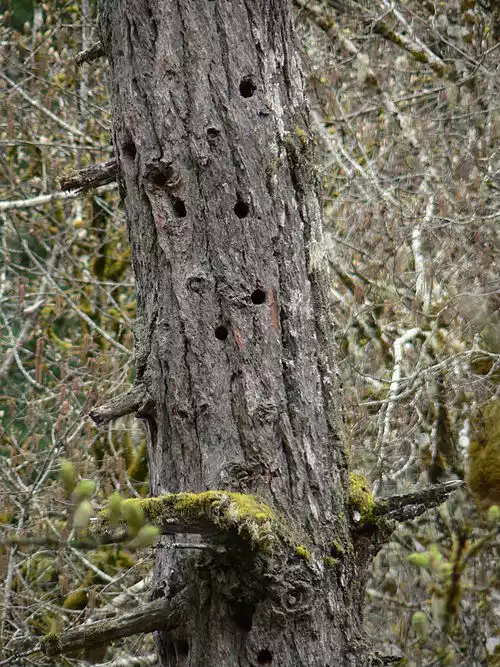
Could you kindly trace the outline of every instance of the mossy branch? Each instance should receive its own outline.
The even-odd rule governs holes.
[[[416,42],[404,34],[396,31],[391,28],[383,21],[379,21],[373,27],[373,31],[394,44],[408,52],[413,58],[419,62],[427,64],[438,76],[447,78],[452,80],[456,80],[456,72],[445,64],[440,58],[423,45]]]
[[[273,531],[277,524],[273,510],[263,502],[251,495],[219,490],[196,493],[185,492],[144,499],[129,499],[122,502],[121,511],[123,517],[129,516],[135,511],[140,512],[144,520],[159,528],[162,534],[174,534],[181,533],[205,535],[237,535],[250,544],[252,549],[263,551],[270,550],[276,536]],[[109,510],[104,510],[99,520],[92,527],[94,534],[101,535],[107,531],[109,526]]]
[[[110,642],[124,637],[151,632],[155,630],[171,630],[183,623],[186,619],[186,615],[189,608],[189,590],[185,589],[172,598],[168,599],[160,599],[145,605],[120,617],[88,623],[62,633],[50,633],[41,639],[41,651],[48,656],[71,653],[78,650]]]

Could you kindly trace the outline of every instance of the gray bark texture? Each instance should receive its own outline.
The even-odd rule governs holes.
[[[147,427],[151,494],[219,489],[255,494],[275,509],[288,527],[290,548],[263,555],[235,543],[234,550],[172,549],[166,537],[157,557],[153,598],[174,596],[186,586],[197,591],[185,622],[157,635],[162,665],[194,667],[247,667],[259,665],[323,667],[365,665],[361,631],[364,582],[374,541],[372,535],[351,531],[346,456],[341,434],[341,408],[324,286],[328,280],[322,249],[320,208],[312,159],[313,145],[298,54],[295,47],[290,3],[283,0],[102,0],[101,39],[110,63],[114,140],[120,187],[126,211],[137,289],[136,382],[145,386],[150,398],[139,412]],[[293,545],[305,544],[309,553],[294,550]]]

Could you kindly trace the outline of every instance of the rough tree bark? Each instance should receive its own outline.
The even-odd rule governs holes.
[[[185,587],[191,591],[188,621],[157,635],[162,664],[212,667],[269,664],[284,666],[365,665],[361,628],[364,579],[374,542],[373,534],[356,532],[350,520],[346,451],[341,435],[341,401],[337,384],[325,287],[327,272],[321,251],[321,215],[311,154],[313,145],[298,54],[295,47],[290,3],[284,0],[102,0],[101,41],[110,63],[113,113],[113,133],[120,188],[124,200],[137,287],[136,381],[149,397],[138,410],[147,427],[151,494],[222,489],[254,494],[265,500],[283,519],[289,548],[263,554],[235,543],[232,550],[169,549],[168,537],[157,555],[153,598],[174,596]]]

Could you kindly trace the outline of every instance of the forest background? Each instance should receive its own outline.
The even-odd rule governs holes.
[[[367,474],[377,496],[400,493],[449,479],[466,477],[469,487],[438,508],[399,529],[377,557],[367,592],[366,628],[371,645],[407,665],[500,665],[500,604],[499,513],[490,507],[500,505],[500,323],[497,239],[500,202],[500,57],[500,5],[496,2],[367,1],[324,2],[295,0],[295,17],[317,141],[317,170],[323,186],[326,248],[331,268],[336,338],[344,390],[345,435],[350,447],[351,467]],[[139,422],[130,416],[98,429],[88,416],[91,409],[128,389],[133,381],[133,327],[135,307],[130,254],[116,185],[111,183],[89,192],[61,191],[57,180],[73,171],[112,158],[106,61],[76,66],[75,55],[96,43],[96,6],[87,0],[75,3],[54,0],[35,6],[18,2],[2,9],[0,88],[3,112],[0,121],[0,552],[0,664],[22,664],[48,664],[52,662],[34,651],[30,638],[135,606],[147,599],[152,549],[134,549],[127,544],[90,550],[67,544],[87,514],[94,513],[115,490],[127,498],[148,493],[145,437]],[[78,658],[117,665],[155,665],[152,637],[139,636]]]

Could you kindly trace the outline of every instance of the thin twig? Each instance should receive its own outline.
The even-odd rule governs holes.
[[[20,200],[6,201],[0,201],[0,212],[15,209],[24,209],[31,208],[53,202],[53,201],[74,199],[84,194],[82,189],[65,192],[56,192],[44,195],[40,195],[32,198]],[[100,187],[97,191],[99,193],[103,193],[115,190],[117,186],[113,183],[111,183]]]
[[[32,253],[28,245],[24,239],[20,236],[20,240],[24,250],[33,262],[42,272],[53,286],[63,297],[81,319],[85,321],[92,329],[96,331],[111,345],[130,356],[130,350],[117,341],[109,334],[100,327],[85,313],[79,309],[72,299],[68,296],[66,291],[62,289]]]
[[[17,84],[2,72],[0,72],[0,77],[9,84],[11,92],[17,92],[31,105],[40,111],[65,130],[74,136],[82,138],[87,143],[94,144],[94,142],[80,130],[68,124],[61,118],[32,98],[23,90],[19,84]]]

